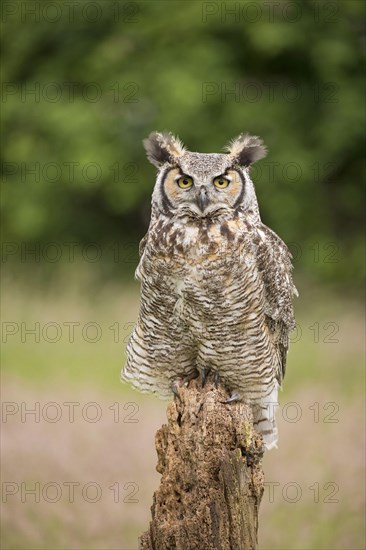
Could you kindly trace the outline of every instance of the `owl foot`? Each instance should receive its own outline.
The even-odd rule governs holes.
[[[196,369],[192,371],[189,374],[182,378],[175,380],[171,386],[171,390],[176,397],[180,400],[181,400],[179,392],[179,388],[183,386],[188,386],[190,381],[196,378],[198,378],[199,374],[198,370]]]
[[[241,399],[241,395],[239,393],[235,392],[233,392],[229,398],[227,400],[222,402],[222,404],[227,404],[238,401]]]
[[[188,386],[190,381],[199,377],[199,371],[196,369],[187,375],[183,378],[182,385],[184,385]]]

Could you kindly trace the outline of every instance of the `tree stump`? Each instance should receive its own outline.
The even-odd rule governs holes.
[[[257,548],[258,513],[264,485],[264,477],[261,465],[263,450],[262,437],[254,431],[251,408],[241,403],[222,404],[228,397],[227,392],[220,386],[216,388],[210,376],[203,389],[200,378],[191,381],[188,388],[179,388],[180,399],[176,398],[168,405],[167,412],[168,424],[161,427],[156,434],[156,446],[158,457],[157,471],[162,474],[160,486],[153,496],[152,517],[149,529],[139,539],[139,550],[251,550]]]

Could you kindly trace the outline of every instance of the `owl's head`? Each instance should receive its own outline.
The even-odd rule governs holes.
[[[266,150],[260,138],[246,134],[242,134],[230,142],[226,149],[227,153],[223,154],[212,153],[208,154],[187,151],[181,142],[170,133],[152,132],[144,142],[148,158],[159,170],[153,194],[153,208],[169,216],[200,218],[211,218],[240,209],[244,211],[252,211],[255,216],[259,216],[257,202],[253,184],[249,175],[249,168],[252,163],[266,156]]]

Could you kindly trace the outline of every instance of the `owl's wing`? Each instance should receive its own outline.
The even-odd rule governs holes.
[[[289,344],[289,334],[295,327],[295,321],[292,300],[293,296],[299,296],[292,279],[292,271],[291,254],[285,244],[273,231],[263,224],[257,226],[255,239],[257,264],[264,285],[265,297],[265,311],[268,325],[273,335],[279,355],[279,368],[276,374],[277,380],[281,385],[286,369],[286,357]]]
[[[144,237],[143,237],[139,243],[139,254],[140,260],[138,265],[135,271],[135,278],[140,281],[142,281],[141,272],[143,258],[144,250],[145,250],[148,239],[149,232],[148,231]]]
[[[146,234],[141,240],[139,243],[139,253],[140,259],[142,256],[148,239],[148,233],[146,233]]]

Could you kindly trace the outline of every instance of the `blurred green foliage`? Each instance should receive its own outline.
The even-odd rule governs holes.
[[[219,152],[229,140],[244,130],[262,136],[270,152],[267,158],[252,169],[264,221],[289,244],[298,266],[311,278],[340,282],[361,279],[363,204],[364,95],[363,56],[365,3],[351,0],[339,2],[220,2],[168,1],[116,2],[76,2],[73,9],[66,2],[29,2],[4,1],[3,25],[3,102],[2,131],[6,137],[2,153],[3,192],[2,209],[4,241],[27,244],[57,242],[97,243],[103,248],[115,242],[136,244],[148,225],[150,198],[155,172],[146,160],[141,141],[150,131],[167,129],[180,136],[191,150]]]

